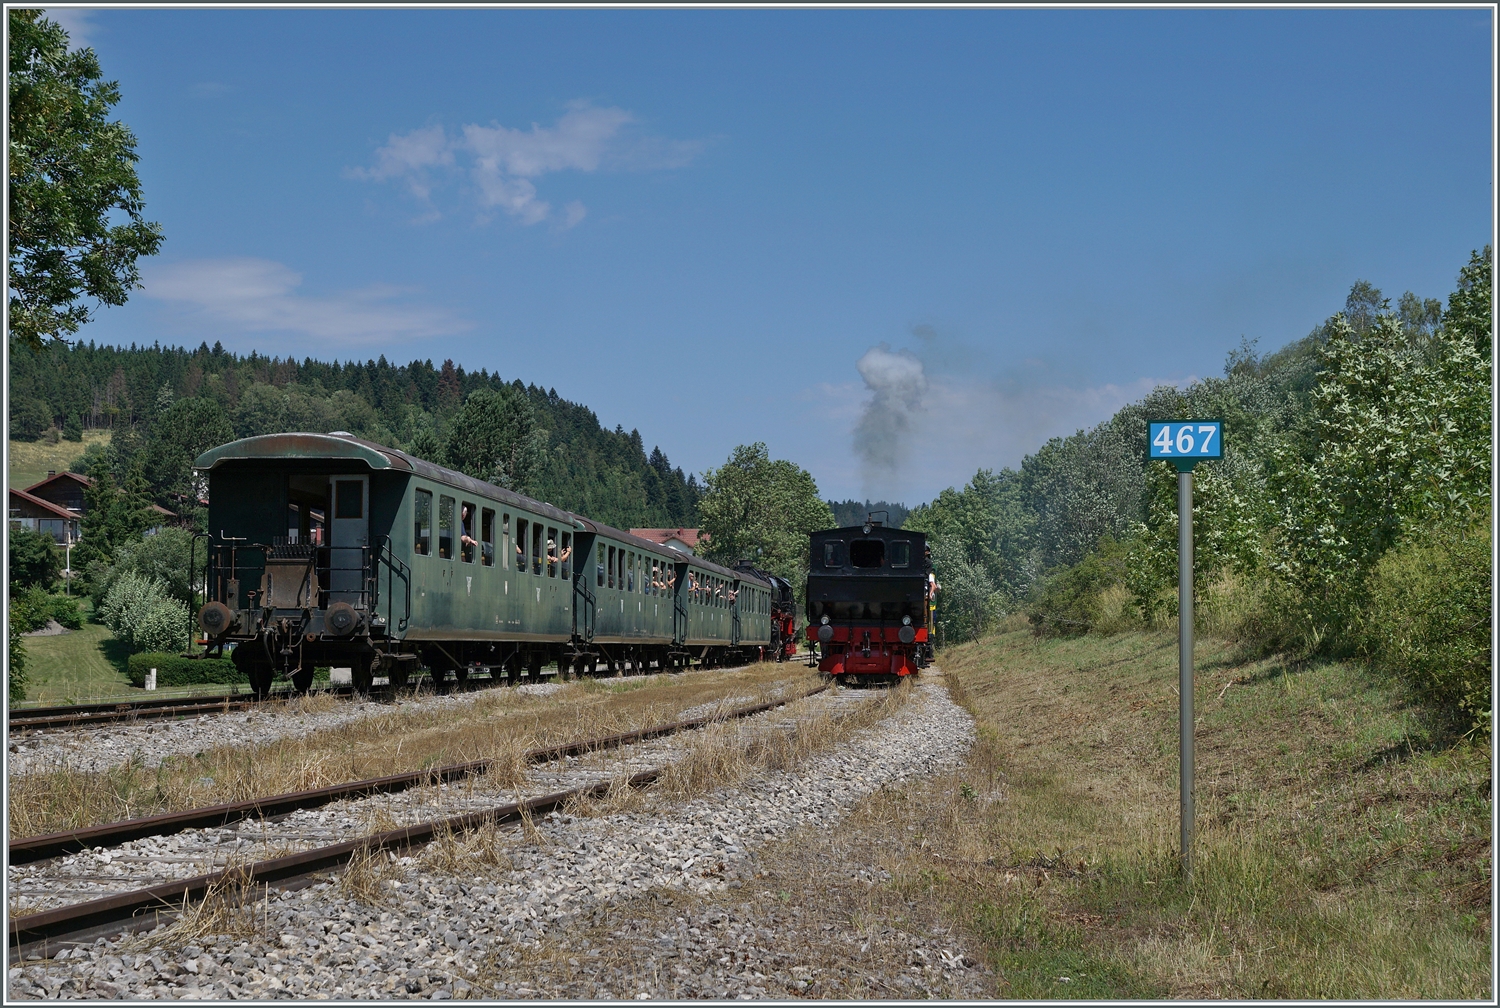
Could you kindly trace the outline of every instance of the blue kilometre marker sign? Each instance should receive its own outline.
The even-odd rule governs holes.
[[[1186,420],[1182,421],[1154,421],[1149,423],[1149,458],[1170,460],[1189,459],[1193,460],[1218,459],[1223,457],[1222,420]]]

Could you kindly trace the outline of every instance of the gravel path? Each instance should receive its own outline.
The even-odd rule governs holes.
[[[10,996],[41,997],[431,998],[466,997],[781,997],[790,991],[827,989],[813,967],[799,962],[747,911],[716,909],[683,921],[676,934],[650,935],[661,951],[649,965],[614,954],[610,942],[566,949],[567,979],[556,989],[539,986],[534,957],[547,954],[570,925],[602,920],[642,894],[663,892],[717,898],[734,895],[753,875],[755,851],[766,841],[808,827],[827,829],[851,806],[885,785],[955,765],[973,743],[972,720],[949,700],[938,675],[929,675],[912,701],[887,720],[812,758],[794,772],[763,773],[754,784],[675,805],[656,795],[643,811],[591,818],[550,815],[527,834],[506,834],[508,867],[486,870],[476,858],[459,873],[437,870],[438,845],[429,846],[425,859],[391,865],[386,905],[371,906],[348,897],[348,886],[323,882],[297,893],[276,893],[256,914],[264,916],[268,933],[239,938],[216,934],[186,947],[162,943],[163,933],[83,947],[55,960],[27,964],[9,970]],[[919,997],[981,991],[971,963],[945,934],[905,937],[886,977],[871,988]],[[614,944],[640,939],[625,921]],[[855,934],[866,951],[883,936]],[[829,941],[849,940],[848,934],[824,934]]]

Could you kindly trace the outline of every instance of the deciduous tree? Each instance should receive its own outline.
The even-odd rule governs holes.
[[[125,124],[108,118],[121,97],[116,82],[105,82],[93,49],[69,52],[66,32],[36,9],[9,11],[9,319],[11,335],[33,347],[75,333],[91,314],[85,298],[112,305],[122,305],[138,281],[137,258],[155,253],[163,238],[158,224],[144,220],[141,188],[136,172],[135,138]]]
[[[708,538],[699,540],[707,558],[730,566],[740,559],[749,559],[757,566],[790,580],[800,593],[807,573],[808,533],[834,526],[833,512],[819,494],[812,475],[788,460],[771,460],[765,443],[737,447],[723,466],[705,473],[705,490],[699,505],[701,531]]]

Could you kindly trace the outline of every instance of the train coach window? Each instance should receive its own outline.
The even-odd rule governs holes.
[[[474,535],[475,511],[474,505],[470,502],[463,501],[460,509],[459,534],[459,552],[461,560],[466,563],[473,563],[475,558],[475,548],[477,541]]]
[[[528,564],[525,551],[528,540],[529,522],[523,519],[518,518],[516,524],[515,550],[517,570],[523,573],[528,572]]]
[[[626,590],[633,592],[635,589],[635,575],[636,557],[632,550],[628,555],[626,570],[627,583],[626,584]]]
[[[503,515],[502,522],[501,564],[503,569],[509,569],[511,565],[511,552],[510,517],[508,513]]]
[[[453,559],[453,496],[438,495],[438,559]]]
[[[544,551],[543,534],[543,525],[532,522],[532,548],[531,552],[532,562],[532,573],[540,577],[543,573],[543,555]]]
[[[823,559],[823,566],[828,567],[837,567],[842,566],[842,542],[838,541],[824,542]]]
[[[895,541],[891,544],[890,557],[892,567],[908,567],[910,560],[910,541]]]
[[[440,559],[453,559],[453,548],[454,515],[455,505],[454,498],[442,494],[439,498],[438,521],[438,555]]]
[[[608,587],[613,589],[616,585],[616,547],[610,546],[608,550]]]
[[[487,508],[482,510],[481,523],[481,561],[484,566],[494,566],[494,525],[495,511]]]
[[[362,480],[335,480],[335,517],[339,519],[359,519],[364,517],[364,502],[363,498],[364,484]]]
[[[430,555],[431,545],[432,493],[418,488],[415,492],[414,505],[414,552],[420,555]]]
[[[572,535],[568,532],[563,532],[559,544],[561,549],[560,558],[562,579],[566,581],[571,580],[573,567],[572,554]]]
[[[882,566],[885,558],[885,544],[883,540],[877,539],[862,539],[851,542],[849,552],[851,565],[858,568],[874,568]]]
[[[598,545],[597,566],[597,587],[605,587],[605,576],[606,548],[602,543]]]
[[[549,527],[547,531],[547,556],[546,561],[547,577],[557,578],[559,561],[558,532],[557,528]]]

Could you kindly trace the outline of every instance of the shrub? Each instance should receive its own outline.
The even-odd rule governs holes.
[[[82,620],[76,600],[60,595],[53,595],[36,587],[12,595],[12,605],[21,609],[25,633],[45,628],[49,620],[56,620],[60,625],[69,629],[80,629]]]
[[[62,432],[63,439],[73,442],[81,442],[83,438],[83,430],[78,415],[75,413],[69,415]]]
[[[1104,535],[1096,549],[1087,554],[1079,563],[1054,573],[1044,581],[1034,600],[1026,609],[1034,633],[1040,636],[1079,636],[1089,632],[1114,633],[1140,626],[1133,596],[1125,586],[1130,569],[1132,552],[1129,545]]]
[[[37,591],[28,591],[18,592],[12,591],[10,598],[10,625],[20,633],[29,633],[44,627],[49,617],[45,607],[40,608],[34,604],[34,598],[39,595],[45,598],[45,593]]]
[[[192,552],[192,531],[169,526],[154,534],[121,544],[116,551],[113,564],[97,569],[91,566],[88,575],[100,605],[116,580],[129,573],[161,581],[170,595],[185,603],[191,600],[189,563]],[[198,551],[201,562],[203,548]]]
[[[138,649],[136,638],[137,629],[144,626],[147,616],[161,603],[171,601],[165,584],[160,578],[151,578],[133,571],[128,571],[114,581],[104,598],[99,611],[100,620],[113,632],[116,637],[134,650]]]
[[[67,629],[74,630],[80,629],[82,625],[82,616],[77,599],[72,596],[54,595],[47,596],[48,610],[51,618]]]
[[[1361,650],[1379,668],[1399,676],[1449,721],[1464,728],[1476,727],[1487,734],[1491,729],[1491,572],[1490,532],[1487,520],[1464,528],[1430,527],[1381,557],[1369,581],[1369,601],[1362,619]]]
[[[18,605],[16,600],[12,600],[8,616],[9,661],[7,667],[7,703],[12,704],[25,699],[28,677],[26,673],[27,655],[22,636],[25,631],[22,627],[22,605]]]
[[[242,684],[248,682],[229,659],[203,658],[186,658],[176,654],[160,652],[141,652],[127,658],[127,677],[134,686],[143,687],[149,670],[156,667],[158,674],[157,683],[160,687],[204,684]]]
[[[186,606],[174,599],[163,598],[151,605],[144,613],[134,630],[133,639],[134,647],[153,652],[182,651],[188,647],[191,639],[190,616]]]

